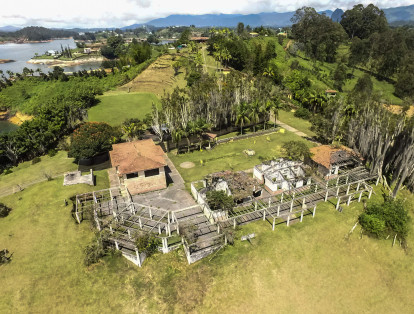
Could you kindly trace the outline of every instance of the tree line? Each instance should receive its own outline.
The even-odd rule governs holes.
[[[17,39],[24,38],[30,41],[37,41],[50,40],[56,38],[63,38],[72,37],[78,34],[72,31],[64,30],[58,30],[35,26],[30,26],[14,32],[0,32],[0,37],[9,38],[13,38]]]

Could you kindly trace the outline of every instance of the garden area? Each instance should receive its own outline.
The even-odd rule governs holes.
[[[286,130],[280,131],[278,132],[246,139],[239,140],[219,145],[210,150],[194,151],[192,153],[178,154],[174,151],[168,154],[169,158],[173,161],[188,187],[191,182],[202,179],[206,174],[224,170],[233,170],[235,171],[248,169],[267,160],[273,159],[282,156],[282,146],[285,142],[294,141],[302,141],[310,146],[313,144],[298,136]],[[182,168],[178,166],[184,162],[191,162],[196,165],[192,168]],[[255,156],[249,156],[243,151],[247,149],[255,150]]]

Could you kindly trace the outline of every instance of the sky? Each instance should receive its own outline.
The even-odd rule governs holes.
[[[334,9],[338,8],[347,9],[358,3],[366,4],[373,3],[381,8],[387,8],[414,4],[414,0],[380,0],[376,1],[364,0],[357,1],[351,0],[291,0],[287,1],[255,0],[210,0],[206,1],[188,0],[74,0],[67,1],[48,0],[0,0],[6,4],[1,6],[0,15],[0,26],[10,25],[17,26],[39,26],[60,28],[83,27],[122,27],[137,23],[144,23],[153,19],[167,16],[171,14],[180,14],[235,13],[244,14],[266,12],[284,12],[293,11],[303,6],[311,6],[318,10]]]

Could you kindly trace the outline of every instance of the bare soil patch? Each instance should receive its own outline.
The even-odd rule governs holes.
[[[192,168],[196,165],[192,162],[186,161],[188,162],[184,162],[180,164],[180,167],[183,168],[187,169]]]

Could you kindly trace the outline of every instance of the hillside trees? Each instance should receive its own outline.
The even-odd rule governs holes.
[[[310,58],[325,62],[334,62],[337,50],[340,44],[346,40],[346,33],[340,24],[334,22],[329,18],[327,16],[318,14],[315,9],[308,7],[304,7],[297,10],[292,20],[293,24],[292,29],[292,33],[299,43],[302,43],[304,51]]]
[[[343,27],[351,39],[357,37],[361,39],[365,39],[369,38],[373,34],[382,32],[386,30],[388,25],[384,12],[377,7],[372,4],[368,4],[365,8],[363,4],[358,4],[351,9],[344,12],[340,23]]]

